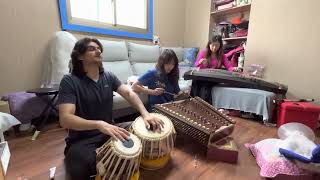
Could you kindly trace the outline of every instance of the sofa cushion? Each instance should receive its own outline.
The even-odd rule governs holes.
[[[126,108],[132,107],[129,103],[129,102],[124,99],[121,95],[116,92],[114,92],[113,101],[113,110],[125,109]],[[139,93],[138,95],[141,100],[144,104],[147,104],[148,100],[148,96],[144,94]]]
[[[132,107],[133,108],[128,101],[125,100],[122,96],[115,92],[114,94],[113,101],[113,110],[116,110],[128,108]],[[146,103],[147,105],[148,99],[147,95],[140,94],[137,96],[139,96],[141,100],[145,105]]]
[[[189,65],[190,66],[194,66],[194,64],[196,60],[199,49],[200,48],[195,48],[196,47],[192,48],[184,48],[184,56],[183,61]]]
[[[133,70],[135,74],[135,75],[140,76],[147,72],[149,70],[155,68],[156,63],[135,63],[131,66],[133,66]]]
[[[115,41],[103,40],[99,40],[103,46],[103,52],[102,57],[103,55],[103,61],[111,62],[114,61],[121,61],[128,60],[128,52],[127,47],[125,41]]]
[[[127,82],[127,78],[133,74],[131,65],[130,64],[128,56],[128,52],[127,48],[126,43],[125,41],[117,41],[103,40],[99,40],[103,46],[103,52],[102,56],[103,60],[103,66],[105,70],[113,72],[119,79],[122,83],[126,83]]]
[[[130,61],[133,63],[141,62],[146,63],[153,63],[157,62],[158,58],[160,54],[160,49],[158,45],[145,45],[128,42],[129,55]]]
[[[126,83],[128,78],[129,77],[133,75],[132,69],[130,64],[129,61],[115,61],[113,62],[102,62],[103,66],[105,70],[106,71],[110,71],[116,75],[122,83]]]
[[[121,95],[116,92],[112,93],[114,94],[113,99],[113,110],[121,109],[130,107],[130,106],[129,102],[124,99]]]
[[[177,56],[179,62],[183,61],[184,55],[184,48],[180,47],[162,47],[161,50],[161,52],[166,49],[170,49],[174,51]]]

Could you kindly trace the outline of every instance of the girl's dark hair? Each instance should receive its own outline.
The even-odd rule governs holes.
[[[72,66],[71,73],[77,76],[82,76],[86,75],[86,74],[85,70],[84,72],[83,61],[78,58],[82,55],[84,55],[88,48],[89,43],[92,42],[96,43],[100,48],[101,50],[101,54],[103,51],[103,47],[101,43],[95,38],[86,38],[88,37],[81,39],[78,41],[76,43],[72,51],[71,56],[71,60]],[[102,65],[99,68],[99,72],[102,73],[104,72],[104,69]]]
[[[220,67],[222,63],[223,51],[224,53],[223,46],[222,37],[219,35],[213,35],[209,41],[208,42],[206,48],[206,59],[210,60],[211,58],[212,52],[210,48],[210,44],[213,43],[218,42],[220,45],[219,49],[215,52],[217,53],[215,54],[218,61],[218,67]]]
[[[156,68],[158,72],[159,72],[162,77],[166,74],[165,72],[164,65],[172,62],[174,63],[174,67],[170,73],[168,74],[167,75],[170,82],[174,85],[178,84],[179,76],[178,59],[174,51],[170,49],[164,49],[160,56],[159,57],[158,61],[156,65]]]

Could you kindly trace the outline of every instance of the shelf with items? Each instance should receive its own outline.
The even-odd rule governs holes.
[[[211,5],[211,9],[209,27],[210,28],[209,33],[209,38],[214,34],[218,34],[222,36],[223,40],[231,42],[238,43],[241,41],[247,41],[247,34],[249,26],[250,13],[251,5],[251,0],[212,0]],[[223,9],[220,7],[224,6]]]
[[[223,40],[224,48],[224,53],[230,62],[235,65],[238,65],[238,67],[243,67],[245,52],[245,48],[248,34],[249,26],[250,15],[251,5],[251,0],[211,0],[211,5],[209,27],[209,38],[213,35],[221,35]]]
[[[224,38],[221,40],[226,41],[239,40],[246,40],[247,38],[247,36],[243,36],[245,37],[238,37]]]
[[[250,10],[251,6],[251,4],[247,4],[245,5],[237,6],[230,8],[219,10],[213,11],[212,10],[211,15],[217,16],[221,16],[231,14],[238,13],[242,13]]]

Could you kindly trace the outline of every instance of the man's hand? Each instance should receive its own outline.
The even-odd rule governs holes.
[[[164,125],[164,124],[162,120],[158,118],[153,116],[150,114],[146,115],[148,116],[143,117],[143,119],[147,129],[151,129],[152,131],[156,131],[160,132],[161,130],[162,127],[163,129]]]
[[[129,139],[129,132],[124,129],[113,125],[103,121],[98,121],[98,130],[103,133],[109,135],[113,138],[117,140],[119,140],[123,141]]]
[[[152,91],[152,95],[157,96],[158,96],[164,93],[165,90],[162,88],[157,88]]]

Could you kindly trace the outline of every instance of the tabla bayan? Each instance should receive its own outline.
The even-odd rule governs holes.
[[[97,171],[97,177],[101,177],[102,180],[119,180],[117,179],[126,180],[137,180],[139,177],[139,169],[141,158],[142,147],[141,142],[138,137],[133,134],[130,134],[129,139],[123,142],[119,140],[109,139],[106,143],[96,150],[97,156],[97,163],[96,167]]]

